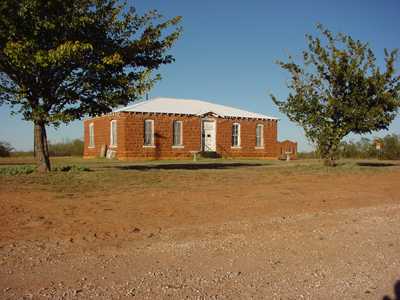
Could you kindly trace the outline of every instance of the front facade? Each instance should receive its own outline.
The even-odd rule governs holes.
[[[164,159],[191,158],[195,153],[214,154],[218,157],[238,157],[274,159],[278,158],[277,125],[278,119],[271,117],[197,100],[172,99],[168,98],[156,98],[156,99],[143,102],[118,110],[109,114],[89,119],[84,121],[84,135],[85,143],[84,158],[107,156],[124,160],[129,159]]]

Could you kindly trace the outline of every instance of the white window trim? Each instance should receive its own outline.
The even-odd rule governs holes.
[[[181,142],[180,144],[172,144],[172,148],[175,149],[180,149],[184,148],[183,139],[183,121],[179,120],[175,120],[174,122],[173,120],[173,127],[172,125],[173,134],[172,138],[173,140],[172,142],[174,143],[174,126],[175,122],[178,123],[180,123],[180,136]]]
[[[232,130],[231,137],[233,140],[233,127],[236,125],[238,125],[238,144],[236,145],[231,145],[231,148],[234,149],[241,149],[241,127],[240,123],[238,123],[236,122],[232,124]]]
[[[110,123],[110,148],[116,148],[118,144],[118,140],[117,135],[118,135],[117,120],[112,120]],[[114,141],[113,134],[113,125],[114,123],[116,136],[115,137],[116,141]]]
[[[145,119],[143,125],[144,123],[144,135],[143,148],[155,148],[155,135],[154,120],[150,119]],[[145,142],[145,134],[146,136],[145,127],[146,129],[145,123],[148,122],[152,124],[151,126],[152,132],[151,140],[151,144],[144,144]]]
[[[95,148],[95,137],[94,128],[94,124],[95,123],[91,122],[88,127],[89,131],[89,143],[88,148]]]
[[[257,124],[256,127],[256,144],[255,149],[263,149],[265,148],[264,139],[264,124]],[[263,128],[261,130],[261,145],[263,146],[257,146],[257,128],[259,127]]]

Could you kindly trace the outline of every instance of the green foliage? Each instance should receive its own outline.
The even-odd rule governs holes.
[[[366,138],[361,138],[360,140],[356,142],[350,141],[349,142],[343,141],[339,144],[338,151],[338,156],[344,158],[378,158],[379,153],[378,152],[374,143],[370,139]]]
[[[48,149],[49,147],[49,155],[54,157],[55,156],[83,156],[83,152],[84,144],[82,140],[78,139],[73,139],[75,140],[70,141],[55,143],[50,143]]]
[[[28,166],[9,167],[0,167],[0,175],[12,176],[19,175],[23,175],[30,174],[36,171],[36,167],[27,165]]]
[[[92,116],[110,112],[115,107],[127,104],[140,98],[160,79],[160,75],[152,73],[162,65],[171,63],[175,60],[168,52],[180,35],[180,16],[166,20],[156,11],[151,11],[139,16],[133,7],[128,7],[126,2],[115,0],[1,0],[0,8],[0,104],[9,104],[15,113],[21,113],[24,120],[34,121],[35,127],[36,156],[39,166],[38,170],[44,172],[50,170],[49,154],[47,150],[47,139],[45,127],[49,125],[57,126],[81,118],[86,115]]]
[[[6,142],[0,141],[0,157],[9,157],[11,153],[14,149],[13,148],[10,144]]]
[[[142,16],[138,15],[135,10],[116,0],[81,0],[77,1],[61,0],[3,0],[0,6],[0,102],[5,102],[17,108],[16,112],[22,113],[25,120],[32,120],[57,125],[61,122],[67,122],[85,115],[95,115],[108,112],[114,107],[126,104],[137,99],[153,86],[159,75],[151,76],[151,71],[163,64],[170,64],[174,57],[165,53],[174,43],[180,35],[181,29],[176,27],[180,20],[180,16],[159,23],[162,17],[155,11],[151,11]],[[166,29],[171,32],[165,34]]]
[[[271,95],[274,102],[290,119],[304,128],[307,138],[316,145],[321,157],[334,161],[341,140],[351,132],[360,134],[389,128],[387,127],[395,117],[400,105],[400,76],[395,75],[394,65],[397,58],[397,49],[391,52],[385,51],[386,69],[383,73],[376,64],[375,56],[369,46],[344,34],[334,34],[320,25],[317,26],[326,43],[318,37],[307,35],[308,50],[303,51],[303,66],[295,63],[293,59],[289,56],[289,62],[277,62],[281,67],[289,72],[291,77],[288,87],[291,91],[286,101],[279,101],[275,96]]]
[[[345,141],[341,142],[339,148],[338,152],[338,156],[344,158],[360,158],[364,159],[369,158],[376,158],[388,160],[395,160],[400,159],[400,135],[390,134],[381,139],[375,139],[380,141],[383,145],[382,150],[377,150],[374,141],[367,138],[361,138],[358,142],[349,141]]]

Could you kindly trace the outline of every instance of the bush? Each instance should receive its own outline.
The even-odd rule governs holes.
[[[50,156],[82,156],[83,154],[84,145],[83,141],[79,139],[75,139],[75,140],[57,143],[51,144],[53,143],[49,143],[49,152]]]
[[[0,141],[0,157],[9,157],[11,153],[14,149],[13,148],[9,143],[2,141]]]
[[[309,151],[311,152],[298,152],[297,154],[297,158],[302,159],[309,159],[318,158],[317,154],[313,151]]]
[[[36,167],[34,166],[21,166],[17,167],[4,167],[0,168],[0,175],[7,175],[11,176],[18,175],[23,175],[30,174],[36,171]]]
[[[383,138],[378,140],[383,143],[383,147],[381,150],[377,150],[374,141],[367,138],[362,138],[357,142],[350,141],[348,142],[341,142],[338,153],[339,157],[346,158],[360,158],[364,159],[369,158],[380,158],[390,160],[400,159],[400,135],[393,134],[389,134]]]

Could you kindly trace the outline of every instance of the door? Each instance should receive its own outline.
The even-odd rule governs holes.
[[[202,142],[203,147],[203,151],[208,152],[215,152],[216,150],[216,123],[215,121],[205,120],[202,127],[203,129],[202,135],[203,143]]]

